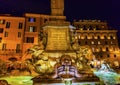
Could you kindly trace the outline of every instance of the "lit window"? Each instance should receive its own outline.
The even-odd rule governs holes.
[[[91,41],[91,44],[94,44],[94,41]]]
[[[98,45],[102,44],[100,43],[102,42],[98,41]]]
[[[37,20],[34,18],[29,18],[29,20],[28,18],[29,22],[35,22]]]
[[[105,28],[105,26],[103,25],[100,27]]]
[[[80,30],[83,30],[83,28],[80,28]]]
[[[35,32],[35,26],[30,26],[29,28],[29,32]]]
[[[6,28],[10,28],[10,22],[7,22],[6,24]]]
[[[112,44],[113,44],[112,40],[111,43]]]
[[[93,30],[96,30],[96,28],[93,28]]]
[[[93,53],[95,50],[95,48],[93,46],[92,49]]]
[[[5,20],[0,20],[0,24],[4,24],[5,22]]]
[[[78,39],[80,39],[80,35],[79,34]]]
[[[84,39],[83,35],[82,37],[81,35],[81,39]]]
[[[113,38],[114,39],[116,39],[115,35]]]
[[[5,32],[4,37],[8,37],[8,32]]]
[[[108,36],[108,39],[110,39],[110,36]]]

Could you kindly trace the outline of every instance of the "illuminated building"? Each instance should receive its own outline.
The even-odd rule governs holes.
[[[0,15],[0,55],[2,57],[4,57],[4,59],[7,59],[11,57],[11,56],[20,58],[24,56],[26,50],[34,45],[36,45],[40,44],[41,38],[40,36],[43,32],[43,28],[41,28],[47,24],[45,23],[47,23],[52,20],[53,21],[57,22],[58,20],[61,21],[66,21],[66,17],[63,14],[64,3],[62,3],[55,5],[53,1],[51,4],[51,15],[39,14],[35,14],[29,13],[23,14],[25,15],[21,17],[17,17],[8,15]],[[109,28],[107,24],[107,22],[103,22],[99,20],[81,20],[77,21],[74,21],[73,23],[73,27],[74,25],[76,29],[74,31],[76,32],[75,36],[78,41],[78,44],[81,46],[86,46],[91,48],[96,57],[100,59],[100,58],[105,59],[103,58],[112,59],[118,59],[118,57],[120,61],[120,55],[118,43],[117,34],[116,36],[117,30],[109,30]],[[61,22],[57,24],[64,24]],[[69,23],[70,22],[66,23],[69,24]]]
[[[99,20],[81,20],[77,21],[74,21],[73,24],[76,28],[76,34],[78,41],[79,45],[82,46],[87,46],[91,48],[93,52],[96,56],[96,57],[100,59],[104,59],[104,58],[113,60],[114,59],[118,59],[120,57],[119,48],[117,36],[117,30],[110,30],[107,22]]]
[[[7,58],[15,56],[20,57],[22,56],[23,42],[24,33],[25,19],[24,17],[16,17],[8,15],[1,15],[0,18],[0,55],[2,59],[9,59]]]
[[[118,62],[114,62],[112,61],[120,60],[120,52],[118,44],[117,34],[117,30],[110,30],[107,24],[107,22],[103,22],[99,20],[84,20],[74,21],[72,24],[73,26],[70,25],[70,22],[66,21],[66,16],[63,15],[64,7],[64,0],[51,0],[51,15],[37,14],[27,13],[22,17],[18,17],[7,15],[1,15],[0,18],[0,59],[9,60],[11,59],[9,58],[17,58],[21,67],[20,67],[20,71],[22,69],[28,70],[27,68],[24,68],[26,66],[32,65],[33,67],[31,70],[29,67],[29,71],[29,72],[31,76],[32,71],[34,71],[39,74],[40,78],[38,77],[33,78],[33,82],[36,83],[40,83],[41,81],[40,79],[44,79],[45,81],[42,80],[42,84],[43,83],[47,83],[46,80],[50,78],[55,79],[60,76],[61,78],[66,79],[72,78],[74,77],[78,80],[76,77],[79,77],[79,79],[83,78],[84,76],[91,81],[95,78],[98,80],[94,75],[92,70],[90,67],[90,63],[92,62],[92,67],[99,68],[101,63],[102,65],[104,61],[104,58],[109,64],[111,63],[115,63],[117,67]],[[53,76],[49,74],[51,74],[51,73],[56,75]],[[27,63],[24,64],[24,60]],[[14,64],[12,62],[13,66],[14,68]],[[23,68],[22,67],[22,62],[23,64]],[[82,76],[79,73],[81,72]],[[35,84],[33,85],[37,85],[39,84]],[[40,82],[35,82],[38,81]]]

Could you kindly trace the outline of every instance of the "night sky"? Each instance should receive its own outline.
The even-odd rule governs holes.
[[[107,21],[112,28],[119,30],[118,35],[119,39],[120,37],[120,6],[120,0],[65,0],[65,11],[64,13],[66,17],[67,15],[67,20],[71,21],[75,20],[86,19],[98,19]],[[37,13],[46,14],[50,14],[50,0],[0,0],[0,14],[8,13],[19,16],[20,14],[22,17],[22,14],[27,13]]]

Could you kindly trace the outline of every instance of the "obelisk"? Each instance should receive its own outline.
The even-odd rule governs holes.
[[[64,14],[64,0],[51,0],[51,15],[63,16]]]

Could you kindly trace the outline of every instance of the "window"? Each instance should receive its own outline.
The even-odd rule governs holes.
[[[2,38],[0,36],[0,44],[2,42]]]
[[[21,32],[18,32],[18,38],[22,37],[21,36]]]
[[[0,28],[0,33],[3,33],[3,28]]]
[[[83,29],[83,30],[87,30],[86,26],[84,24]]]
[[[26,43],[34,43],[34,37],[27,37],[26,39]]]
[[[94,39],[94,36],[92,36],[92,39]]]
[[[112,40],[110,43],[113,44],[114,44]]]
[[[105,28],[104,24],[103,26],[102,24],[101,28]]]
[[[106,35],[105,37],[104,35],[104,39],[107,39]]]
[[[19,23],[19,27],[17,28],[22,29],[23,25],[23,23]]]
[[[102,47],[100,47],[100,51],[102,51]]]
[[[94,41],[91,41],[91,44],[94,44]]]
[[[81,43],[79,39],[78,42],[79,46]]]
[[[100,30],[99,25],[96,25],[96,29],[99,30]]]
[[[93,47],[92,46],[92,51],[95,52],[95,48]]]
[[[109,44],[107,43],[109,42],[105,41],[105,45]]]
[[[93,28],[90,24],[90,29],[88,30],[93,30]]]
[[[83,28],[80,28],[80,30],[83,30]]]
[[[113,39],[113,36],[110,36],[110,39]]]
[[[113,38],[114,39],[116,39],[115,35]]]
[[[103,56],[101,53],[100,57],[102,58]]]
[[[109,51],[108,47],[106,47],[106,51]]]
[[[0,24],[4,24],[5,22],[5,20],[0,20]]]
[[[86,39],[88,39],[86,35],[85,38]]]
[[[29,26],[29,32],[35,32],[36,31],[36,27],[34,26]]]
[[[114,55],[114,58],[116,58],[116,55]]]
[[[16,47],[16,53],[20,53],[20,44],[17,44]]]
[[[3,43],[2,48],[2,50],[6,50],[6,43]]]
[[[98,45],[102,44],[100,43],[102,42],[98,41]]]
[[[8,32],[5,32],[4,37],[8,37]]]
[[[31,22],[36,22],[36,19],[34,18],[28,18],[28,21]]]
[[[108,53],[107,57],[109,58],[110,56]]]
[[[6,28],[10,28],[10,22],[7,22],[6,24]]]
[[[100,36],[98,36],[98,39],[100,39]]]
[[[44,19],[44,23],[45,23],[49,20],[46,19]]]

